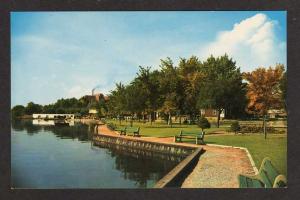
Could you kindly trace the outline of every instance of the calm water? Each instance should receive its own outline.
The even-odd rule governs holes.
[[[181,158],[173,158],[155,155],[149,156],[132,154],[125,151],[110,147],[101,147],[93,146],[91,142],[91,134],[87,125],[79,124],[72,126],[35,125],[30,121],[14,121],[12,124],[11,147],[11,171],[12,187],[17,188],[149,188],[154,186],[154,184],[180,162]]]

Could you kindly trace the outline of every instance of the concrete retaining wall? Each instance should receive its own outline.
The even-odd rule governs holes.
[[[200,156],[203,152],[203,149],[201,148],[197,148],[192,154],[187,157],[181,162],[172,170],[155,184],[154,188],[176,187],[180,187],[187,176],[189,175],[196,165],[198,161]]]
[[[139,140],[138,140],[134,138],[129,138],[110,136],[102,134],[95,134],[93,137],[93,142],[95,145],[100,144],[104,144],[104,143],[108,144],[112,144],[126,147],[136,149],[140,149],[148,151],[169,154],[174,155],[187,156],[194,152],[196,148],[190,147],[185,147],[177,145],[169,144],[154,142]]]

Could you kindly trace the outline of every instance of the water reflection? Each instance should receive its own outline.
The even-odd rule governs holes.
[[[180,156],[164,154],[155,152],[138,149],[130,148],[124,146],[112,144],[101,142],[97,142],[97,144],[93,144],[101,147],[108,148],[108,152],[111,156],[111,157],[115,158],[115,163],[116,169],[121,171],[124,179],[134,180],[136,186],[143,188],[147,186],[147,181],[152,180],[156,182],[177,165],[180,161],[184,159],[184,157]],[[135,162],[138,160],[140,162]]]
[[[27,135],[32,135],[44,131],[48,131],[53,133],[58,137],[62,139],[77,139],[80,141],[90,141],[92,136],[92,133],[88,130],[90,130],[89,125],[78,123],[74,123],[74,121],[71,123],[60,123],[58,124],[53,120],[12,120],[12,128],[17,131],[24,131],[24,130],[29,134]]]
[[[95,146],[92,142],[91,145],[85,143],[92,140],[92,125],[87,125],[79,123],[74,123],[74,126],[57,126],[49,124],[38,125],[30,120],[14,120],[12,123],[12,130],[14,134],[12,136],[12,171],[13,183],[15,187],[54,188],[146,188],[154,186],[155,183],[179,163],[183,158],[153,152],[145,151],[105,143]],[[29,136],[40,134],[39,137],[31,137],[26,140],[24,132]],[[59,140],[52,140],[54,134]],[[35,183],[37,178],[39,183]],[[22,141],[22,143],[14,143]]]

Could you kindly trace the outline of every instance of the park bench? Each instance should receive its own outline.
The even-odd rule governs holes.
[[[128,135],[128,133],[132,133],[134,137],[135,136],[139,137],[140,136],[139,131],[140,131],[140,127],[133,127],[127,126],[125,129],[125,135]]]
[[[264,158],[260,167],[258,174],[254,176],[239,175],[238,177],[239,183],[240,188],[274,188],[285,187],[287,186],[287,182],[285,176],[278,173],[274,166],[269,158]]]
[[[195,143],[198,144],[199,144],[199,142],[202,144],[204,144],[204,138],[205,132],[195,133],[193,133],[181,130],[179,135],[175,135],[174,137],[174,141],[175,143],[178,142],[182,142],[182,138],[195,139]]]
[[[117,128],[114,130],[120,132],[120,135],[126,135],[126,127],[120,127],[118,128]]]

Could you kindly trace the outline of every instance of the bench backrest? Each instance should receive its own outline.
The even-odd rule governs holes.
[[[259,175],[267,188],[272,188],[274,184],[276,178],[279,174],[275,167],[274,166],[269,158],[265,158],[262,163],[259,171]]]
[[[138,132],[140,128],[141,127],[126,127],[126,132]]]
[[[180,132],[180,136],[189,135],[194,136],[198,136],[203,137],[204,136],[204,132],[202,133],[203,132],[198,133],[200,132],[189,132],[181,130]]]

